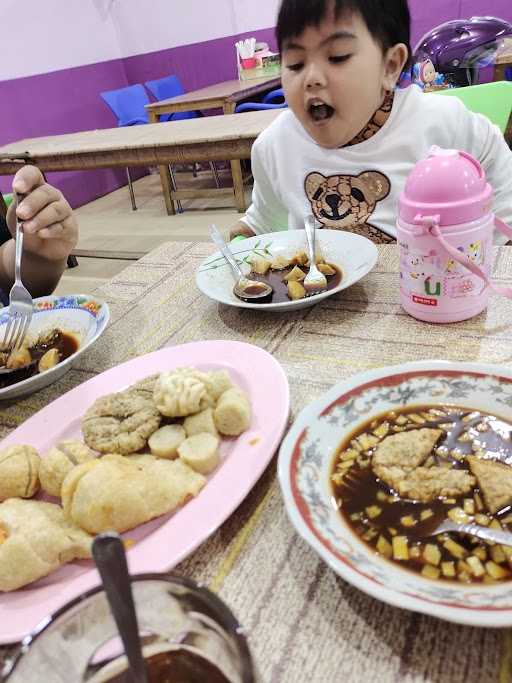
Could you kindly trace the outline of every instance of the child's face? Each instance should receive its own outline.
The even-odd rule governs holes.
[[[362,17],[356,13],[344,14],[336,20],[332,8],[318,27],[307,27],[301,35],[283,43],[283,67],[282,82],[288,104],[307,132],[321,147],[336,148],[349,143],[365,126],[382,103],[385,91],[393,89],[407,57],[407,48],[401,44],[392,47],[384,55],[381,47],[370,34]]]

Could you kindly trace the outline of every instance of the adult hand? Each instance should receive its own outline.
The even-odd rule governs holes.
[[[51,261],[59,261],[66,259],[78,242],[78,225],[71,208],[59,190],[46,183],[39,169],[31,165],[26,165],[18,171],[13,180],[13,191],[26,195],[17,208],[16,213],[19,219],[23,221],[24,237],[24,249],[44,259]],[[14,209],[8,213],[8,223],[11,234],[15,233],[16,218]]]

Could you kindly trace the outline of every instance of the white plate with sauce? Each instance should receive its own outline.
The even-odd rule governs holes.
[[[201,264],[196,273],[196,282],[198,287],[207,297],[224,304],[247,309],[281,312],[309,307],[351,286],[371,271],[377,262],[378,252],[374,243],[359,235],[342,231],[322,229],[316,232],[316,248],[327,263],[335,266],[341,273],[333,277],[336,281],[327,286],[333,287],[314,296],[292,301],[286,295],[284,286],[277,300],[270,303],[250,303],[242,301],[233,294],[234,280],[230,269],[220,252],[216,252]],[[304,230],[291,230],[260,235],[230,244],[230,248],[244,273],[248,274],[250,270],[249,260],[255,255],[270,259],[280,256],[290,259],[299,251],[306,251],[306,236]],[[278,279],[283,277],[282,271],[275,271],[271,277]]]

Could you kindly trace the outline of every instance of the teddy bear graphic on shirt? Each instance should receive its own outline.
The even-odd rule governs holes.
[[[325,176],[318,172],[310,173],[305,180],[305,191],[317,221],[327,228],[345,230],[365,236],[375,242],[394,242],[393,238],[389,236],[368,222],[376,208],[377,204],[388,196],[391,186],[389,179],[383,174],[377,171],[366,171],[356,176],[348,175]]]

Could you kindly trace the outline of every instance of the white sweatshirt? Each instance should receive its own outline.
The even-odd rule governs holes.
[[[415,163],[425,157],[432,145],[466,151],[480,161],[494,190],[494,212],[512,227],[512,154],[499,129],[484,116],[470,112],[458,98],[423,93],[417,86],[396,92],[391,114],[381,130],[368,140],[350,147],[335,149],[323,149],[309,136],[291,110],[286,110],[257,138],[252,150],[252,168],[254,179],[252,203],[242,221],[259,234],[279,230],[303,228],[304,216],[313,212],[324,227],[354,231],[379,241],[389,241],[396,236],[396,222],[399,196]],[[503,244],[507,241],[504,237],[496,240]]]

